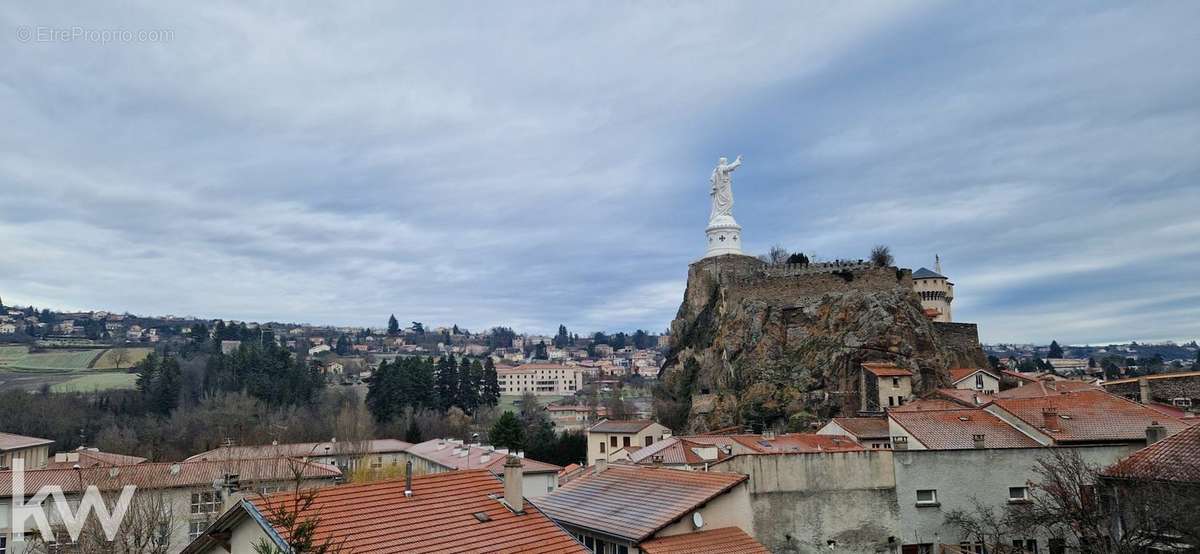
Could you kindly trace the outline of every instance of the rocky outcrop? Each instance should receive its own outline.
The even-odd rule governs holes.
[[[852,413],[858,404],[858,365],[866,361],[891,361],[914,372],[914,391],[923,392],[947,384],[947,369],[954,367],[983,367],[987,360],[975,339],[973,347],[966,335],[974,331],[961,327],[939,330],[923,314],[908,270],[851,264],[800,271],[779,271],[750,256],[726,255],[701,260],[691,265],[684,300],[673,323],[671,352],[661,374],[663,386],[655,393],[658,416],[678,431],[708,431],[731,426],[806,428],[811,422],[839,413]]]

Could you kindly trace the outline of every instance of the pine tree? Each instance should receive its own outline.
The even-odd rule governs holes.
[[[394,314],[389,317],[387,329],[388,335],[393,336],[397,335],[399,332],[399,324]]]
[[[558,348],[565,348],[570,342],[570,337],[566,328],[565,325],[560,324],[558,331],[553,341],[554,346]]]
[[[166,356],[160,364],[157,380],[154,387],[154,408],[160,415],[167,416],[178,406],[180,394],[183,386],[182,370],[177,360],[172,356]]]
[[[437,373],[436,390],[438,401],[438,406],[440,410],[444,411],[453,406],[459,405],[459,401],[457,393],[459,384],[457,363],[452,355],[441,358],[437,364]]]
[[[415,444],[422,442],[422,434],[416,420],[415,414],[409,418],[409,424],[406,430],[404,441]]]
[[[483,369],[480,398],[480,404],[486,406],[493,406],[497,405],[500,395],[500,389],[498,383],[498,375],[492,358],[490,356],[485,359]]]
[[[157,353],[150,353],[140,362],[136,366],[138,376],[136,382],[137,389],[142,396],[148,399],[152,396],[158,375],[159,365],[159,359]]]
[[[459,367],[459,384],[458,391],[459,405],[466,413],[474,413],[479,406],[480,398],[480,383],[482,379],[482,367],[478,360],[472,361],[464,356]]]
[[[506,411],[493,425],[489,433],[488,440],[494,446],[502,448],[507,448],[511,451],[518,451],[522,449],[524,442],[523,430],[521,423],[515,415],[510,411]]]
[[[1064,354],[1063,350],[1057,342],[1052,340],[1048,350],[1047,358],[1063,358]]]

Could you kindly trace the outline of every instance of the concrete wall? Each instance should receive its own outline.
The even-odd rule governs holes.
[[[1150,400],[1168,404],[1177,398],[1184,398],[1191,399],[1194,405],[1200,405],[1200,374],[1189,372],[1181,376],[1156,376],[1144,380],[1149,387]],[[1124,380],[1120,380],[1103,384],[1104,389],[1110,393],[1128,398],[1137,401],[1141,400],[1138,379]]]
[[[972,511],[972,497],[1001,512],[1008,504],[1008,489],[1039,479],[1032,469],[1039,457],[1051,455],[1047,448],[1011,449],[923,450],[893,451],[897,501],[899,506],[901,531],[897,539],[904,544],[922,544],[929,543],[958,544],[962,538],[959,529],[944,524],[945,515],[954,510]],[[1116,445],[1104,446],[1074,447],[1085,460],[1097,466],[1106,466],[1136,450],[1138,446]],[[937,489],[938,506],[916,506],[916,490]],[[1048,537],[1011,537],[1023,539],[1035,538],[1039,540],[1039,550],[1045,552],[1048,548]]]
[[[892,466],[892,452],[884,450],[854,452],[753,455],[736,456],[712,466],[713,471],[731,471],[748,475],[755,537],[774,553],[828,553],[828,540],[835,540],[837,552],[862,553],[889,551],[888,537],[900,536]]]

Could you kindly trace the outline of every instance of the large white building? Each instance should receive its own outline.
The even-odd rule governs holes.
[[[497,374],[499,387],[502,395],[521,395],[528,392],[538,395],[550,395],[565,396],[574,394],[583,386],[583,371],[581,367],[547,363],[530,363],[513,368],[497,368]]]

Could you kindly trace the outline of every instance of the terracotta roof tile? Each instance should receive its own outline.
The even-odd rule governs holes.
[[[984,448],[1017,448],[1042,446],[1038,442],[1013,427],[996,416],[981,409],[960,408],[958,409],[901,412],[889,412],[889,417],[903,428],[916,440],[930,450],[965,449],[974,448],[974,435],[980,434],[984,435]]]
[[[348,485],[318,489],[311,504],[300,513],[306,518],[314,514],[319,520],[315,535],[317,544],[331,538],[347,552],[457,553],[586,554],[585,548],[527,501],[524,514],[516,515],[500,499],[504,492],[502,482],[489,472],[482,470],[448,472],[414,477],[412,481],[413,497],[404,496],[404,480],[393,480],[357,485]],[[260,513],[269,514],[273,505],[286,504],[294,497],[292,493],[282,493],[253,501]],[[486,515],[486,522],[476,517],[477,513]]]
[[[820,435],[808,433],[788,433],[768,438],[762,435],[732,435],[734,439],[747,447],[755,449],[762,454],[809,453],[815,452],[852,451],[865,450],[862,445],[850,437],[842,435]]]
[[[990,370],[979,368],[951,368],[949,372],[951,383],[957,383],[962,380],[973,375],[977,372],[982,372],[998,379],[1000,378]]]
[[[916,400],[899,406],[887,408],[887,413],[925,411],[932,411],[954,409],[958,409],[963,407],[960,403],[949,400],[934,398]]]
[[[651,420],[612,420],[604,419],[588,429],[589,432],[608,433],[626,433],[633,434],[639,432],[655,422]]]
[[[878,362],[862,363],[862,368],[879,377],[890,377],[911,376],[912,372],[906,369],[901,368],[892,363]]]
[[[992,395],[983,394],[982,392],[974,390],[950,388],[941,388],[935,390],[933,394],[933,398],[948,400],[966,407],[977,407],[988,403],[993,399]]]
[[[1154,421],[1158,421],[1171,433],[1181,431],[1188,426],[1185,422],[1137,403],[1094,388],[1030,398],[997,398],[993,404],[1032,426],[1045,431],[1045,411],[1052,408],[1057,414],[1056,425],[1059,429],[1047,432],[1057,442],[1144,441],[1146,428]]]
[[[1136,452],[1103,471],[1103,475],[1120,478],[1160,480],[1191,483],[1200,483],[1200,424],[1195,424],[1188,428]]]
[[[461,442],[448,439],[434,439],[410,446],[407,453],[436,463],[446,468],[462,470],[471,469],[487,469],[498,475],[503,474],[503,468],[508,450],[503,448],[497,449],[489,446],[473,445],[465,445]],[[521,461],[524,473],[557,473],[562,467],[540,461],[522,457]]]
[[[891,436],[888,427],[888,422],[886,417],[838,417],[831,420],[846,431],[861,439],[866,438],[885,438]]]
[[[714,462],[726,459],[730,457],[716,441],[706,443],[703,436],[696,440],[682,437],[671,437],[657,442],[650,446],[631,451],[630,461],[634,463],[647,464],[653,464],[655,456],[661,456],[663,464],[674,465],[686,464],[695,465]],[[711,456],[706,460],[705,455]]]
[[[738,527],[725,527],[716,529],[654,539],[640,544],[639,549],[645,554],[769,554],[769,550]]]
[[[1093,390],[1102,390],[1101,388],[1086,382],[1073,380],[1038,380],[1019,387],[997,392],[995,398],[1026,398],[1050,396],[1070,391]]]
[[[569,482],[546,496],[531,500],[548,516],[559,522],[638,542],[748,479],[745,475],[734,473],[692,471],[631,465],[611,465],[598,473],[590,472]]]

